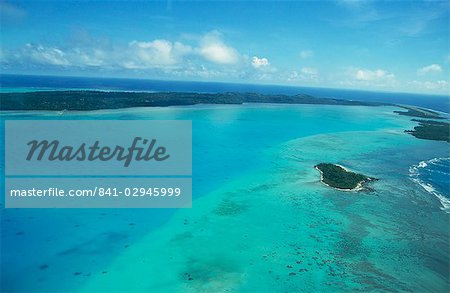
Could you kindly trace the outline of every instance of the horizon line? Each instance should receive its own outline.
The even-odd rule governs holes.
[[[0,73],[0,76],[19,76],[38,77],[61,78],[76,78],[97,79],[108,80],[106,79],[125,80],[154,81],[164,82],[187,83],[231,84],[236,85],[246,85],[268,87],[274,86],[279,87],[295,88],[332,90],[343,91],[368,92],[369,93],[396,94],[403,94],[441,97],[448,98],[450,94],[440,93],[409,92],[405,91],[400,91],[378,90],[372,89],[350,88],[345,88],[321,86],[291,85],[293,84],[262,83],[244,82],[222,81],[189,80],[169,79],[155,79],[143,77],[130,77],[108,76],[94,76],[86,75],[88,76],[76,75],[63,75],[41,74],[4,73]],[[0,88],[4,88],[1,79],[0,80]]]

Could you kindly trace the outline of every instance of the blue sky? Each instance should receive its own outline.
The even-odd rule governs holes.
[[[450,86],[449,1],[398,1],[392,2],[347,0],[333,1],[246,1],[207,2],[203,1],[16,1],[0,1],[1,37],[0,64],[2,73],[93,76],[256,83],[304,86],[448,94]]]

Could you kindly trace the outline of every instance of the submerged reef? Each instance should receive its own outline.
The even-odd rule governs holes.
[[[370,182],[378,180],[378,179],[361,174],[353,172],[341,166],[336,164],[326,163],[321,163],[313,167],[321,173],[321,182],[328,186],[339,190],[350,191],[355,191],[364,190],[365,188],[364,184]]]

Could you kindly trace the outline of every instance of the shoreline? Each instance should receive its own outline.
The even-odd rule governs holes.
[[[50,113],[54,114],[65,113],[75,114],[80,113],[85,114],[94,113],[102,111],[116,111],[131,110],[154,109],[196,109],[194,108],[203,109],[209,109],[206,107],[222,106],[235,107],[239,106],[256,107],[273,107],[296,106],[310,106],[333,107],[396,107],[396,105],[384,105],[380,106],[360,105],[331,104],[300,104],[302,103],[294,104],[289,103],[253,102],[246,102],[239,104],[234,104],[202,103],[187,105],[180,105],[158,106],[138,106],[134,107],[114,108],[107,108],[87,110],[69,110],[65,109],[61,110],[45,109],[37,109],[29,110],[25,109],[21,110],[4,110],[0,108],[0,115],[4,115],[22,113]]]
[[[0,96],[3,100],[0,104],[0,112],[5,114],[23,111],[30,112],[38,111],[55,112],[86,112],[102,110],[121,110],[139,108],[156,108],[189,107],[200,105],[290,105],[355,106],[378,107],[385,106],[399,108],[407,111],[405,112],[397,110],[392,111],[399,116],[445,120],[449,119],[450,113],[419,106],[393,103],[326,97],[318,97],[307,94],[265,94],[253,92],[189,92],[167,91],[133,90],[102,89],[88,88],[63,88],[59,89],[49,88],[36,89],[36,90],[17,92],[13,91],[9,92],[0,91]],[[15,98],[26,99],[25,103],[18,103]],[[428,114],[426,115],[415,115],[416,112]],[[69,96],[54,96],[64,94]],[[104,95],[114,95],[108,98]],[[83,100],[80,105],[79,99]],[[89,105],[84,104],[89,101]],[[48,108],[50,104],[54,106]]]
[[[376,178],[372,177],[359,173],[357,173],[339,164],[323,163],[321,163],[314,166],[315,169],[320,172],[320,181],[325,185],[340,191],[357,191],[355,192],[367,190],[367,191],[374,190],[365,186],[367,185],[365,184],[379,180]],[[356,183],[356,186],[353,188],[341,188],[333,186],[325,182],[324,178],[324,174],[322,170],[317,166],[322,165],[320,164],[331,165],[341,168],[345,173],[351,173],[353,177],[354,176],[357,176],[364,177],[364,179]],[[335,184],[338,186],[339,184],[340,183]]]
[[[140,107],[161,107],[202,104],[229,104],[258,103],[293,104],[343,105],[354,106],[391,106],[394,104],[364,101],[358,101],[346,99],[322,98],[306,94],[287,95],[285,94],[265,94],[246,92],[206,93],[174,92],[124,92],[112,91],[108,92],[102,91],[81,91],[45,91],[14,93],[0,93],[1,102],[0,105],[2,110],[47,110],[60,111],[64,110],[69,111],[87,111],[107,109],[118,109]]]

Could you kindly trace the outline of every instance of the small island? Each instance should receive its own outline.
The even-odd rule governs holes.
[[[366,183],[378,180],[378,179],[361,174],[350,171],[344,167],[336,164],[326,163],[321,163],[313,167],[320,172],[321,176],[321,182],[328,186],[339,190],[346,191],[358,191],[362,190],[367,189],[364,185]]]

